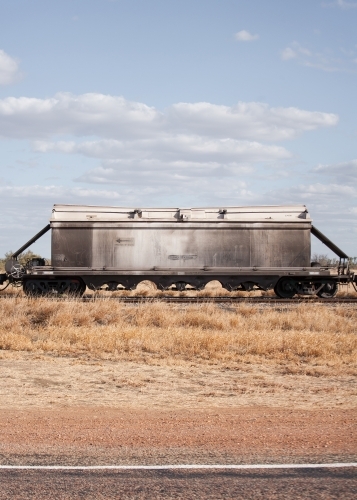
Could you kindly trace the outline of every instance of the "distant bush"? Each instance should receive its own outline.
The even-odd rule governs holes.
[[[316,253],[312,255],[312,262],[318,262],[323,266],[337,266],[339,263],[339,258],[335,257],[328,257],[328,255],[324,254],[318,254]],[[354,268],[357,267],[357,257],[350,257],[349,260],[349,265]]]

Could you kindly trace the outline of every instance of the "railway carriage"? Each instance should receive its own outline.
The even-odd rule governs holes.
[[[141,281],[149,280],[162,290],[171,288],[181,291],[188,289],[202,290],[209,281],[218,280],[228,291],[243,290],[274,290],[279,297],[290,298],[296,295],[317,295],[321,297],[334,297],[339,284],[356,283],[356,277],[348,270],[348,256],[313,226],[309,213],[305,205],[208,208],[130,208],[103,206],[54,205],[50,224],[12,255],[6,265],[6,273],[0,276],[0,282],[21,282],[26,294],[37,295],[71,293],[81,295],[87,287],[93,290],[133,290]],[[51,264],[47,266],[43,259],[33,259],[25,266],[21,266],[17,260],[18,255],[51,229]],[[311,262],[311,234],[313,234],[339,256],[340,262],[336,273],[332,273],[330,269]]]

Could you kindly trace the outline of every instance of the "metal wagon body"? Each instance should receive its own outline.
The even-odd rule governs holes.
[[[52,262],[55,267],[103,267],[130,270],[151,270],[156,267],[178,269],[182,267],[196,269],[207,267],[223,268],[229,267],[305,267],[310,265],[310,242],[311,220],[304,207],[233,207],[223,210],[211,208],[205,209],[143,209],[139,211],[109,207],[76,207],[55,205],[51,219],[52,237]]]
[[[319,267],[311,267],[311,234],[314,230],[310,216],[305,206],[276,206],[179,209],[175,208],[133,208],[68,205],[54,205],[49,227],[52,231],[51,266],[32,266],[21,278],[27,293],[43,293],[47,290],[58,291],[70,289],[82,292],[86,286],[92,289],[106,288],[110,290],[133,289],[142,281],[150,280],[163,290],[173,286],[179,291],[187,288],[202,289],[210,281],[217,280],[228,290],[274,289],[278,295],[288,297],[298,293],[323,293],[330,296],[337,290],[336,279],[331,277],[329,270]],[[315,229],[333,249],[338,251],[343,259],[348,257]],[[352,277],[346,275],[343,268],[338,282],[343,282]]]

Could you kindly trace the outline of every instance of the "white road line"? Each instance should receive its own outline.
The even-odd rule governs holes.
[[[0,470],[85,470],[169,470],[208,469],[234,469],[238,470],[247,469],[298,469],[321,468],[336,468],[357,467],[357,462],[352,462],[350,463],[332,463],[308,464],[310,463],[302,464],[241,464],[243,465],[201,464],[163,465],[102,465],[82,466],[48,465],[50,466],[42,465],[0,465]]]

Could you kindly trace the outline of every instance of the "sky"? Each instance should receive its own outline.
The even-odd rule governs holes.
[[[53,205],[62,203],[135,207],[166,206],[177,207],[306,204],[316,226],[351,256],[357,256],[357,0],[60,0],[0,0],[0,255],[18,248],[48,223]],[[46,257],[50,257],[50,242],[48,234],[31,248]],[[330,254],[321,244],[313,241],[313,252]]]

